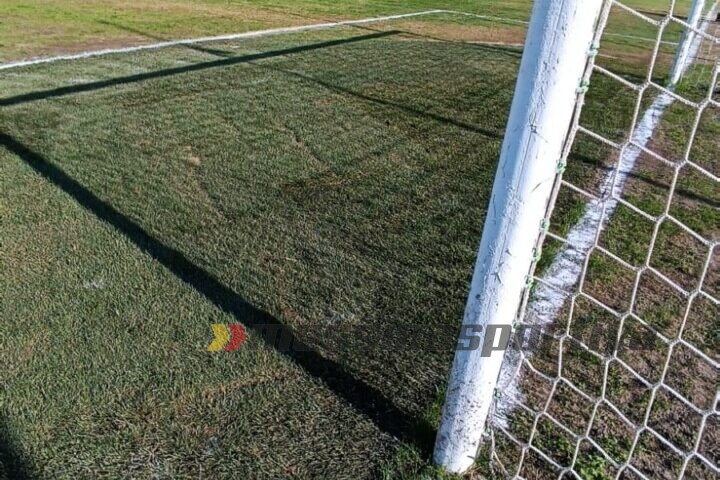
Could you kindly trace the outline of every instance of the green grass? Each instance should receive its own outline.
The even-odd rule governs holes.
[[[0,61],[67,51],[76,51],[123,44],[151,43],[158,40],[233,33],[267,28],[321,22],[334,19],[357,18],[404,13],[437,8],[453,9],[524,20],[529,16],[530,4],[527,0],[515,0],[499,3],[489,0],[414,0],[410,2],[395,0],[367,1],[337,0],[196,0],[191,1],[175,0],[120,2],[116,0],[52,0],[48,1],[6,0],[2,3],[4,22],[0,24]]]
[[[0,477],[118,478],[443,478],[428,461],[455,342],[519,62],[518,49],[430,39],[421,35],[459,40],[488,23],[438,17],[423,23],[407,22],[174,49],[25,68],[0,74],[0,231],[0,311]],[[150,38],[131,29],[165,38],[276,26],[322,18],[378,15],[440,6],[524,18],[529,2],[349,2],[241,2],[196,2],[192,16],[183,3],[165,1],[131,7],[100,0],[88,4],[10,2],[9,13],[22,21],[2,24],[0,35],[3,59],[50,52],[53,43],[70,50],[97,39],[130,43]],[[610,80],[595,77],[581,123],[611,138],[622,139],[635,98]],[[703,234],[717,239],[717,197],[714,186],[682,174],[673,213]],[[613,153],[588,139],[578,139],[565,178],[593,191],[611,163]],[[641,219],[629,209],[618,211],[602,240],[604,246],[633,264],[643,261]],[[645,158],[625,194],[640,208],[660,208],[667,180]],[[285,355],[262,340],[258,326],[268,322],[287,324],[314,352]],[[237,353],[206,352],[212,338],[211,323],[239,323],[247,325],[250,339]],[[665,241],[659,269],[684,281],[698,272],[694,255],[676,255],[688,242],[676,244],[674,230]],[[717,123],[711,109],[701,124],[696,146],[698,163],[716,173]],[[661,302],[662,291],[640,288],[639,294],[662,332],[677,330],[677,312]],[[553,230],[564,235],[583,213],[584,200],[562,193],[553,222]],[[611,369],[608,397],[619,403],[648,396],[619,367]],[[691,340],[705,350],[715,348],[713,305],[704,305],[689,319],[699,325]],[[660,131],[664,152],[675,152],[688,116],[682,109],[670,113]],[[539,445],[566,460],[575,445],[549,423],[543,423]],[[599,296],[617,293],[616,264],[600,256],[594,262]],[[615,456],[628,450],[612,413],[595,430]],[[565,352],[567,378],[603,368],[596,356]],[[590,478],[606,478],[607,469],[593,449],[584,449],[578,466]],[[642,56],[607,60],[605,66],[629,78],[637,78]],[[697,379],[676,379],[678,391],[701,392],[715,380],[708,372]],[[59,32],[24,36],[24,44],[8,43],[21,25],[28,32],[52,23]],[[498,33],[516,41],[517,31],[493,24]],[[580,388],[598,391],[597,378],[586,378]],[[547,267],[558,248],[548,247],[542,262]],[[588,311],[585,323],[607,317]],[[653,365],[654,357],[636,359],[639,366]],[[634,30],[621,20],[616,33]],[[474,476],[485,475],[486,455]]]
[[[237,63],[44,99],[31,99],[20,92],[46,91],[81,80],[84,84],[166,67],[218,60],[217,56],[184,48],[34,68],[1,77],[8,100],[0,113],[2,149],[3,311],[1,362],[10,373],[0,397],[0,410],[9,438],[16,438],[17,462],[38,476],[117,476],[121,471],[144,476],[317,476],[362,478],[390,470],[408,478],[427,463],[426,451],[433,439],[423,420],[445,378],[463,305],[518,61],[517,51],[390,36],[347,30],[212,46],[238,56],[347,39],[347,43]],[[255,331],[238,354],[205,352],[212,337],[210,323],[264,322],[259,310],[295,328],[335,369],[283,355],[264,345]],[[435,342],[430,352],[414,347],[411,338],[389,339],[369,347],[363,342],[389,330],[415,330]],[[397,449],[413,452],[421,466],[394,458]],[[399,418],[384,411],[386,402],[404,415]],[[349,388],[347,377],[362,386]]]
[[[0,23],[0,62],[41,55],[129,44],[149,43],[162,40],[229,33],[339,19],[387,15],[439,8],[457,10],[517,20],[528,20],[531,8],[530,0],[514,0],[499,2],[491,0],[415,0],[411,2],[396,0],[357,1],[347,0],[169,0],[122,2],[115,0],[3,0],[4,22]],[[656,31],[645,22],[617,10],[615,17],[608,26],[608,31],[614,34],[654,37]],[[666,11],[668,2],[657,0],[638,0],[625,3],[649,13]],[[603,41],[614,44],[614,48],[632,52],[638,48],[637,42],[619,37],[606,37]],[[691,0],[677,0],[675,10],[678,15],[685,15]],[[676,41],[679,32],[673,31],[666,40]],[[433,22],[437,19],[427,18],[422,22]],[[507,25],[499,25],[498,30],[507,29]]]

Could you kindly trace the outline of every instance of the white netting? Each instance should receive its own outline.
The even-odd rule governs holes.
[[[550,215],[545,225],[545,253],[552,252],[551,261],[536,255],[540,262],[500,378],[487,443],[493,475],[512,478],[720,478],[720,324],[720,121],[717,4],[705,6],[701,22],[694,28],[686,23],[689,3],[670,1],[665,12],[650,12],[615,1],[605,3],[585,81],[578,94],[578,110],[560,167]],[[666,82],[685,29],[694,31],[682,81],[670,88]]]

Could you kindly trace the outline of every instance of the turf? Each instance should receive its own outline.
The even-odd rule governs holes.
[[[396,14],[437,8],[453,9],[524,20],[528,17],[530,9],[528,0],[515,0],[506,2],[459,0],[415,0],[411,1],[389,0],[367,2],[327,0],[195,0],[191,1],[172,0],[121,2],[114,0],[56,0],[44,1],[6,0],[2,4],[4,21],[0,24],[0,61],[71,51],[78,51],[128,44],[151,43],[159,40],[234,33],[260,29],[343,19]]]
[[[18,465],[40,476],[117,475],[119,471],[144,476],[238,475],[355,478],[378,475],[400,445],[415,452],[431,447],[432,433],[423,420],[445,376],[464,299],[519,56],[513,49],[436,42],[351,29],[212,47],[230,58],[186,48],[28,69],[21,85],[17,76],[4,76],[6,98],[0,119],[3,147],[3,278],[2,362],[11,373],[0,401],[7,438],[15,438]],[[249,342],[238,354],[212,354],[204,350],[212,339],[211,323],[242,323],[250,327],[278,321],[293,327],[314,353],[290,358],[265,345],[251,327]],[[204,64],[208,68],[137,81],[138,71]],[[106,87],[100,76],[128,79]],[[36,408],[39,390],[44,404],[41,423]],[[78,92],[55,89],[73,83]]]
[[[4,366],[0,396],[0,473],[10,477],[418,478],[442,475],[428,465],[430,450],[504,128],[520,54],[517,48],[460,43],[472,30],[492,31],[513,43],[522,38],[507,26],[440,17],[427,22],[408,22],[171,49],[26,68],[0,75],[0,174],[1,282],[0,364]],[[84,29],[91,24],[100,38],[126,42],[129,28],[161,38],[236,31],[337,16],[366,16],[435,7],[467,9],[466,2],[351,2],[302,2],[241,3],[195,2],[207,16],[191,15],[177,3],[154,2],[162,16],[107,2],[92,3],[79,15],[67,1],[39,12],[26,2],[18,18],[44,25],[52,14],[69,37],[31,37],[27,47],[2,49],[7,58],[86,46],[93,36]],[[593,81],[582,124],[621,139],[634,99],[611,81]],[[706,235],[716,235],[712,187],[687,179],[684,184],[685,218]],[[566,178],[592,186],[604,173],[613,153],[580,140]],[[250,338],[238,352],[207,353],[214,323],[243,323]],[[622,228],[608,229],[607,245],[634,262],[644,253],[622,233],[641,226],[635,215],[617,215]],[[289,353],[261,337],[264,325],[286,324],[309,351]],[[623,47],[617,43],[604,51],[604,65],[627,78],[637,78],[644,56],[617,58]],[[700,334],[712,330],[712,305],[700,305],[693,342],[712,352],[718,339]],[[562,234],[583,212],[582,202],[563,198],[552,225]],[[671,332],[677,319],[671,306],[658,305],[656,290],[643,305]],[[645,175],[629,192],[652,208],[659,179]],[[688,116],[679,110],[662,130],[669,152]],[[697,152],[716,150],[716,122],[708,116]],[[568,445],[545,424],[540,445],[565,455]],[[527,1],[486,8],[473,2],[474,8],[523,18]],[[634,394],[620,370],[612,378],[617,399]],[[693,276],[693,261],[673,266],[672,241],[664,258],[679,275]],[[680,386],[699,402],[710,379]],[[618,15],[616,34],[636,29],[633,22]],[[590,453],[582,468],[591,473],[603,468]],[[112,8],[118,28],[99,22]],[[615,273],[599,259],[597,278]],[[700,154],[701,164],[716,169],[712,155]],[[566,420],[575,426],[583,419],[580,412]]]
[[[233,33],[260,29],[343,19],[396,14],[431,9],[450,9],[515,20],[526,21],[529,17],[532,3],[528,0],[514,0],[499,2],[492,0],[415,0],[411,1],[389,0],[362,1],[344,0],[197,0],[170,0],[120,2],[116,0],[3,0],[3,21],[0,25],[0,61],[133,44],[151,43],[162,40]],[[637,18],[618,14],[617,19],[609,24],[609,31],[621,35],[645,36],[654,34],[652,27]],[[661,0],[631,0],[624,3],[652,17],[658,12],[665,11],[669,3]],[[676,0],[674,12],[681,17],[688,11],[691,0]],[[631,51],[634,47],[634,41],[618,37],[613,40]],[[522,29],[512,29],[512,35],[521,41]],[[437,19],[427,18],[424,23],[434,23]],[[500,27],[508,30],[507,24]]]

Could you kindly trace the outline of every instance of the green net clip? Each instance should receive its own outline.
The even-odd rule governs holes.
[[[542,250],[537,248],[534,248],[533,250],[533,254],[532,261],[535,262],[539,261],[541,258],[542,254]]]
[[[583,80],[578,89],[577,92],[580,93],[584,94],[585,93],[589,90],[589,85],[590,85],[589,81]]]
[[[557,174],[562,174],[566,171],[567,163],[563,161],[562,161],[558,163],[557,172]]]
[[[541,223],[541,230],[543,233],[547,233],[549,230],[550,225],[550,221],[547,219],[543,219]]]
[[[525,287],[529,289],[533,287],[535,282],[533,277],[528,276],[526,279],[526,283]]]
[[[599,44],[595,43],[591,46],[591,47],[588,53],[590,57],[594,57],[598,55],[599,51]]]

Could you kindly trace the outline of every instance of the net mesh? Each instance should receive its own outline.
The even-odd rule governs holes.
[[[502,478],[720,478],[720,424],[718,387],[720,383],[720,216],[718,147],[720,124],[717,4],[706,5],[701,22],[692,28],[685,20],[689,5],[669,1],[666,12],[649,12],[615,1],[605,3],[583,85],[579,88],[577,112],[559,169],[555,192],[537,251],[538,263],[502,371],[485,444],[492,475]],[[687,28],[693,32],[682,80],[672,87],[666,83]],[[585,115],[601,108],[602,115]]]

